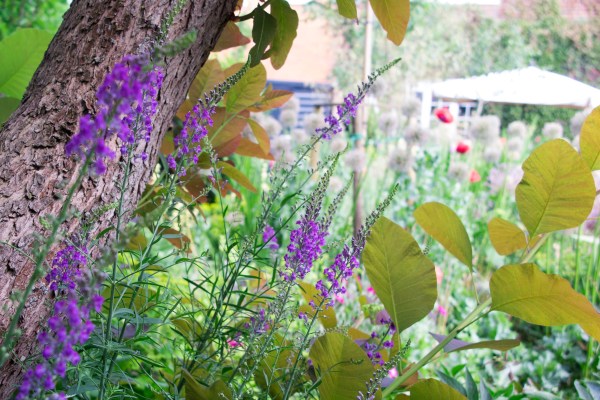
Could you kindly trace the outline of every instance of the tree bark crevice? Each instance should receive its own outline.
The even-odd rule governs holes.
[[[43,232],[40,217],[58,214],[68,184],[74,181],[78,163],[64,155],[64,145],[77,130],[80,115],[95,113],[95,92],[107,73],[123,56],[150,50],[160,31],[161,22],[178,0],[75,0],[65,15],[63,23],[50,45],[40,66],[34,75],[20,106],[0,130],[0,239],[24,251],[30,252],[35,232]],[[176,110],[183,100],[192,81],[208,57],[226,23],[232,16],[237,0],[189,0],[170,28],[168,38],[173,39],[194,28],[198,33],[198,39],[189,49],[165,61],[165,80],[159,96],[159,107],[150,141],[139,145],[139,150],[149,154],[147,161],[136,161],[132,166],[130,185],[125,196],[125,211],[130,212],[140,197],[151,174],[163,136]],[[35,349],[36,335],[48,317],[48,295],[43,282],[38,282],[28,302],[20,326],[24,333],[16,348],[14,358],[0,369],[0,398],[8,398],[22,374],[20,363]],[[14,291],[25,289],[34,265],[9,247],[0,245],[0,335],[5,331],[16,306],[9,298]],[[116,159],[103,176],[86,178],[71,202],[79,212],[88,212],[99,205],[116,200],[118,195],[118,182],[124,173]],[[99,218],[97,229],[102,230],[115,221],[114,211]],[[70,220],[64,226],[69,233],[78,229],[78,220]],[[113,149],[117,148],[116,142],[111,142]]]

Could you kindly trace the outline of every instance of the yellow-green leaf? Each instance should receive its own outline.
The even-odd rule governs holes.
[[[264,58],[265,51],[267,47],[273,40],[275,36],[277,28],[277,21],[273,16],[268,13],[259,5],[253,10],[253,22],[252,37],[255,44],[249,52],[252,67],[259,65],[261,60]]]
[[[219,61],[215,59],[207,60],[194,79],[190,87],[187,98],[183,102],[176,113],[177,117],[183,121],[187,113],[197,104],[198,100],[205,94],[206,94],[218,84],[225,80],[225,73],[221,67]]]
[[[595,108],[592,112],[586,119],[582,127],[581,132],[580,141],[581,155],[589,167],[593,170],[600,170],[600,106]]]
[[[253,185],[251,181],[240,171],[229,163],[222,161],[218,161],[217,166],[222,169],[222,173],[242,186],[256,194],[257,190]]]
[[[355,0],[336,0],[337,5],[338,9],[338,13],[342,16],[349,19],[357,19],[357,11],[356,7]]]
[[[273,90],[270,85],[263,94],[258,102],[247,108],[249,111],[254,112],[266,111],[275,108],[281,107],[293,96],[293,92],[282,90]]]
[[[591,211],[596,194],[595,185],[590,169],[580,156],[569,143],[561,139],[557,139],[548,142],[535,149],[523,164],[524,177],[516,189],[516,198],[517,206],[521,219],[532,237],[541,234],[575,227],[584,222]]]
[[[298,353],[293,348],[292,343],[284,339],[279,335],[275,335],[274,339],[275,343],[276,349],[267,352],[260,362],[259,366],[254,375],[256,383],[263,390],[268,392],[271,399],[278,400],[284,400],[285,390],[287,382],[286,375],[287,370],[291,369]]]
[[[0,98],[0,125],[6,121],[11,115],[20,105],[20,100],[13,98],[8,97]]]
[[[524,232],[519,227],[512,223],[499,217],[494,217],[488,224],[488,231],[493,246],[500,255],[508,255],[525,248],[527,245],[527,240]]]
[[[437,296],[437,285],[434,264],[422,252],[419,246],[409,233],[399,226],[385,217],[381,217],[374,224],[364,250],[362,258],[369,280],[377,295],[397,327],[398,332],[401,332],[426,316],[433,309]]]
[[[228,21],[226,25],[221,34],[215,46],[212,51],[216,52],[231,48],[241,46],[250,43],[250,39],[242,34],[237,24],[232,21]]]
[[[269,52],[270,57],[273,68],[278,69],[283,66],[291,48],[294,40],[296,38],[299,19],[296,11],[292,9],[287,1],[283,0],[273,0],[271,3],[271,15],[275,18],[277,22],[275,34]]]
[[[514,339],[490,340],[473,343],[471,343],[456,339],[452,339],[444,348],[444,351],[448,353],[450,352],[474,349],[490,349],[500,351],[507,351],[519,345],[521,341]],[[439,334],[430,333],[436,341],[441,342],[447,337]]]
[[[469,237],[464,226],[459,218],[450,208],[443,204],[436,202],[430,202],[422,205],[415,210],[414,215],[417,222],[423,229],[461,262],[472,269],[472,249]]]
[[[298,282],[301,289],[302,295],[306,302],[309,303],[312,301],[318,306],[322,302],[323,298],[321,297],[320,293],[312,284],[301,281]],[[333,307],[322,308],[324,309],[319,312],[318,317],[324,328],[329,329],[334,329],[337,325],[337,318]],[[314,314],[314,310],[310,305],[306,304],[299,308],[299,312],[305,312],[311,319]]]
[[[254,143],[246,138],[241,138],[241,139],[235,151],[235,153],[243,156],[254,157],[268,160],[272,161],[274,160],[273,156],[269,153],[264,153],[259,144]]]
[[[588,334],[600,341],[600,315],[586,297],[573,290],[568,281],[558,275],[542,273],[534,264],[517,264],[502,267],[493,274],[490,283],[490,288],[492,300],[492,309],[505,312],[533,324],[548,326],[555,326],[569,324],[579,324]]]
[[[435,379],[425,379],[418,382],[410,388],[410,400],[465,400],[465,397],[453,388]]]
[[[228,114],[236,114],[257,102],[261,99],[261,94],[266,84],[266,71],[263,65],[260,63],[254,67],[249,69],[246,73],[229,91],[226,96],[226,110]],[[232,72],[237,72],[243,65],[237,64],[226,70],[226,75],[231,75]]]
[[[404,38],[407,29],[410,13],[410,4],[409,0],[369,0],[370,3],[375,15],[384,29],[387,33],[387,38],[395,44],[400,45]]]
[[[215,381],[209,388],[197,382],[193,375],[190,374],[187,370],[183,369],[182,373],[185,379],[185,400],[203,400],[226,399],[232,399],[233,395],[228,386],[222,380]]]
[[[15,30],[15,32],[0,42],[0,93],[4,93],[7,97],[11,97],[17,99],[21,99],[37,68],[41,62],[48,46],[54,35],[43,30],[28,28]]]
[[[257,141],[259,146],[265,154],[268,154],[270,150],[270,139],[268,134],[264,128],[253,119],[249,119],[248,122],[253,134]]]
[[[373,374],[374,368],[363,350],[351,338],[339,333],[329,332],[317,339],[311,347],[309,355],[322,380],[318,388],[321,400],[331,400],[354,399],[358,396],[359,392],[366,393],[367,389],[366,384]]]

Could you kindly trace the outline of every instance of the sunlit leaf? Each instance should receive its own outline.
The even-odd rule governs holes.
[[[260,64],[260,62],[263,58],[266,49],[275,37],[277,26],[277,20],[262,8],[259,5],[254,11],[252,38],[255,44],[250,51],[251,65],[253,67]]]
[[[274,161],[273,156],[269,153],[264,153],[259,144],[254,143],[249,140],[245,138],[241,138],[241,139],[234,153],[244,156],[254,157],[269,160]]]
[[[310,350],[310,357],[321,378],[321,383],[318,387],[321,400],[356,399],[359,392],[366,393],[367,389],[366,384],[372,376],[374,369],[370,361],[363,350],[350,338],[342,334],[329,332],[315,340]]]
[[[456,390],[445,384],[435,379],[425,379],[421,380],[410,388],[410,400],[465,400],[466,398]]]
[[[568,324],[579,324],[588,334],[600,341],[600,315],[586,297],[574,291],[568,281],[558,275],[542,273],[534,264],[505,265],[492,275],[490,283],[490,288],[492,300],[492,310],[502,311],[533,324],[548,326],[556,326]]]
[[[227,113],[224,108],[218,107],[213,115],[214,123],[212,127],[208,127],[208,137],[215,151],[220,157],[224,157],[230,155],[235,152],[242,138],[242,132],[247,123],[248,112],[245,111],[239,114],[232,115]]]
[[[581,156],[587,164],[592,170],[600,170],[600,106],[594,109],[590,115],[586,119],[581,130],[580,140]]]
[[[490,349],[500,351],[507,351],[519,345],[520,341],[515,339],[493,340],[483,341],[475,343],[471,343],[456,339],[452,339],[444,348],[444,351],[448,353],[450,352],[467,350],[472,349]],[[447,337],[439,334],[430,333],[436,341],[441,342]]]
[[[561,139],[557,139],[548,142],[535,149],[523,164],[524,177],[516,189],[516,198],[517,206],[521,219],[532,237],[541,234],[575,227],[584,222],[591,211],[596,194],[595,185],[590,169],[569,143]]]
[[[253,186],[251,181],[240,171],[232,165],[226,162],[222,161],[218,161],[217,166],[222,169],[222,173],[242,186],[254,193],[258,190]]]
[[[42,60],[45,52],[49,44],[53,37],[51,33],[33,28],[17,29],[13,34],[0,41],[0,93],[4,94],[8,97],[18,99],[22,98],[29,83]]]
[[[288,91],[284,90],[273,90],[269,84],[269,88],[264,92],[259,101],[248,107],[248,111],[255,112],[265,111],[283,106],[293,95],[293,92]]]
[[[181,250],[188,248],[191,241],[189,237],[183,234],[177,230],[173,228],[160,229],[159,232],[160,236],[168,241],[174,246]]]
[[[217,85],[225,80],[225,72],[222,68],[218,60],[214,59],[210,59],[204,64],[191,84],[188,95],[185,101],[182,103],[177,112],[177,117],[183,121],[187,112],[191,111],[198,101],[201,98]]]
[[[218,380],[213,383],[210,388],[200,384],[196,380],[187,370],[183,369],[182,373],[185,379],[185,400],[203,400],[226,399],[232,399],[233,395],[228,386],[222,381]]]
[[[299,281],[299,285],[301,289],[301,293],[307,304],[299,307],[299,312],[305,312],[311,319],[314,314],[314,310],[308,303],[314,301],[317,306],[322,302],[323,298],[320,296],[320,292],[311,284],[305,282]],[[324,309],[319,312],[318,317],[319,320],[326,329],[331,329],[337,327],[337,320],[334,308],[332,307],[325,307],[325,303],[322,308]]]
[[[524,232],[519,227],[512,223],[499,217],[494,217],[488,224],[488,232],[493,246],[500,255],[508,255],[525,248],[527,245],[527,240]]]
[[[410,13],[410,5],[409,0],[369,0],[370,3],[375,15],[384,29],[387,33],[387,38],[395,44],[398,45],[403,41],[407,29]]]
[[[437,296],[437,284],[434,264],[425,256],[412,236],[398,225],[386,218],[381,216],[374,225],[365,247],[362,258],[370,283],[394,322],[398,331],[401,332],[423,318],[433,309]]]
[[[212,51],[216,52],[235,47],[241,46],[247,44],[251,42],[250,38],[247,37],[242,34],[237,24],[229,20],[226,25],[221,34],[215,46]]]
[[[268,51],[273,68],[278,69],[282,67],[292,46],[293,42],[297,35],[297,30],[299,21],[297,12],[291,8],[288,2],[284,0],[273,0],[271,3],[271,14],[277,21],[277,26],[274,38]]]
[[[357,11],[356,7],[355,0],[336,0],[337,5],[338,9],[338,13],[342,16],[349,19],[357,19]]]
[[[414,216],[418,224],[431,236],[460,261],[472,269],[472,249],[469,237],[465,228],[458,216],[448,207],[443,204],[436,202],[430,202],[420,206],[414,211]]]
[[[244,75],[229,91],[226,96],[226,110],[228,114],[235,114],[260,101],[261,97],[261,93],[265,87],[266,83],[266,71],[263,65],[259,64],[248,70]],[[237,72],[242,66],[242,64],[236,64],[226,70],[226,75],[230,76],[233,72]]]
[[[251,129],[253,134],[257,141],[262,151],[266,154],[268,154],[270,150],[270,141],[269,136],[265,129],[253,119],[248,119],[248,123]]]

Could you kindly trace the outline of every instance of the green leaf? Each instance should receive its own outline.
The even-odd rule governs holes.
[[[229,91],[226,96],[226,111],[230,114],[236,114],[259,101],[261,98],[261,93],[265,87],[266,83],[266,71],[263,65],[260,63],[254,67],[249,69],[246,73]],[[230,75],[233,71],[242,67],[241,63],[226,69],[226,75]]]
[[[507,351],[519,345],[521,341],[513,339],[495,340],[483,341],[475,343],[471,343],[456,339],[452,339],[444,348],[444,352],[448,353],[456,351],[460,351],[474,349],[489,349],[501,351]],[[447,337],[439,334],[430,333],[436,341],[441,342]]]
[[[360,392],[366,393],[367,389],[366,384],[373,374],[374,368],[363,350],[350,338],[342,334],[329,332],[317,339],[311,347],[309,355],[322,380],[318,388],[321,400],[355,399]]]
[[[336,0],[337,5],[339,14],[344,17],[350,19],[357,19],[357,11],[356,7],[355,0]]]
[[[369,0],[370,3],[375,15],[384,29],[387,33],[387,38],[395,44],[400,45],[406,33],[410,14],[410,5],[409,0]]]
[[[274,40],[277,28],[277,20],[271,15],[266,12],[262,7],[258,6],[254,11],[254,17],[252,33],[252,37],[255,44],[250,51],[251,63],[251,67],[257,66],[263,58],[263,56],[268,45]]]
[[[283,339],[280,335],[275,335],[275,349],[267,352],[260,362],[257,370],[254,375],[256,383],[263,391],[268,391],[270,398],[276,400],[283,400],[285,397],[285,388],[287,383],[286,376],[286,371],[291,368],[297,356],[297,352],[291,349],[293,348],[292,343]]]
[[[521,219],[528,230],[531,237],[541,234],[575,227],[584,222],[591,211],[596,194],[595,185],[590,169],[569,143],[561,139],[557,139],[548,142],[537,148],[525,161],[523,165],[524,175],[522,180],[516,188],[516,198],[517,206]]]
[[[505,265],[493,274],[490,283],[490,288],[492,300],[492,310],[502,311],[533,324],[548,326],[555,326],[567,324],[579,324],[588,334],[600,341],[600,315],[586,298],[572,289],[568,281],[558,275],[542,273],[534,264]]]
[[[8,97],[0,98],[0,124],[4,123],[20,105],[20,100],[14,98]]]
[[[595,108],[592,112],[586,119],[581,130],[580,140],[581,156],[592,170],[600,170],[600,106]]]
[[[219,61],[215,59],[211,59],[206,61],[191,84],[186,100],[182,103],[177,112],[177,117],[183,121],[187,112],[191,111],[201,97],[206,94],[218,84],[225,80],[225,73],[221,67]]]
[[[273,68],[278,69],[283,66],[291,48],[294,40],[296,38],[299,19],[296,11],[292,9],[287,1],[283,0],[273,0],[271,4],[271,14],[276,20],[276,31],[269,52],[270,57]]]
[[[223,169],[222,171],[224,175],[235,181],[247,189],[256,194],[257,190],[253,185],[251,181],[240,171],[229,163],[222,161],[218,161],[217,166]]]
[[[414,216],[418,224],[431,236],[460,261],[472,270],[472,249],[469,237],[464,226],[458,216],[448,207],[443,204],[436,202],[430,202],[422,205],[415,210]]]
[[[512,223],[499,217],[494,217],[488,224],[488,231],[493,246],[500,255],[508,255],[525,248],[527,245],[527,240],[524,232],[519,227]]]
[[[462,400],[466,399],[464,396],[454,389],[447,385],[435,379],[422,379],[410,388],[410,400]]]
[[[29,28],[18,30],[0,42],[0,93],[4,93],[8,97],[12,97],[17,99],[21,99],[32,77],[42,60],[45,52],[53,36],[52,34],[41,30]]]
[[[374,224],[364,250],[362,258],[369,280],[377,295],[397,327],[398,332],[401,332],[426,316],[433,309],[437,296],[437,285],[434,264],[422,252],[419,246],[409,233],[396,224],[385,217],[381,217]]]

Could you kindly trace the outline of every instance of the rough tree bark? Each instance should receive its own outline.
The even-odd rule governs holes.
[[[84,113],[94,113],[96,89],[112,66],[127,54],[139,53],[149,48],[157,37],[162,21],[178,0],[74,0],[34,77],[20,107],[0,131],[0,239],[28,252],[35,232],[43,232],[39,218],[48,214],[56,215],[62,203],[60,198],[65,192],[65,183],[73,181],[77,163],[64,156],[64,144],[78,128],[78,119]],[[126,209],[131,210],[138,200],[151,173],[162,137],[195,76],[206,60],[226,22],[232,17],[237,0],[189,0],[170,28],[168,38],[173,39],[192,29],[197,29],[198,39],[188,50],[166,61],[166,75],[159,97],[159,109],[152,138],[144,150],[150,155],[147,161],[135,163],[125,200]],[[16,347],[14,356],[0,371],[0,398],[5,400],[18,382],[22,372],[18,362],[28,356],[35,347],[36,334],[48,315],[45,286],[40,282],[29,299],[20,326],[24,334]],[[8,247],[0,245],[0,334],[5,332],[16,305],[9,300],[12,292],[24,289],[32,273],[32,264]],[[102,203],[114,201],[118,192],[117,183],[123,172],[115,161],[104,176],[85,179],[72,204],[80,211],[89,211]],[[114,218],[114,213],[107,213],[99,222],[99,230],[108,226]],[[77,221],[72,221],[67,228],[72,232],[77,229]]]

